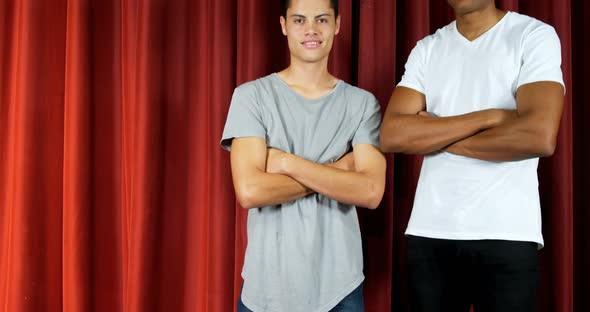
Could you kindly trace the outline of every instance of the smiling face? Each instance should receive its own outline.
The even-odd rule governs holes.
[[[280,20],[283,33],[287,38],[292,60],[294,59],[309,63],[319,62],[325,60],[328,56],[333,44],[334,36],[338,34],[340,23],[340,17],[336,17],[334,9],[330,7],[330,0],[292,0],[291,5],[287,10],[286,18],[281,16]]]

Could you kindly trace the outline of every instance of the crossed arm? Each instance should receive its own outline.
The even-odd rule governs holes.
[[[554,152],[563,104],[563,87],[557,82],[536,82],[521,86],[516,93],[517,110],[489,109],[451,117],[433,117],[425,113],[426,105],[424,95],[412,89],[401,87],[396,88],[390,100],[381,129],[381,147],[384,152],[398,152],[410,154],[428,154],[442,151],[473,158],[494,161],[513,161],[536,157],[550,156]]]
[[[231,160],[233,181],[238,200],[243,208],[254,208],[275,205],[295,200],[316,192],[343,203],[370,208],[376,208],[381,200],[384,191],[385,181],[385,158],[377,148],[368,144],[358,144],[354,146],[353,152],[346,155],[335,163],[322,165],[309,161],[297,156],[274,149],[268,149],[264,139],[255,137],[247,137],[232,139]]]

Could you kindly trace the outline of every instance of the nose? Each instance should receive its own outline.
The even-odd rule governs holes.
[[[305,35],[310,36],[317,35],[316,23],[312,20],[311,20],[306,23]]]

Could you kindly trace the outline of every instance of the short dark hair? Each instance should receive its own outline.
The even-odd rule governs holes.
[[[282,5],[282,14],[284,18],[287,18],[287,10],[291,5],[291,0],[283,0],[281,1]],[[338,0],[330,0],[330,7],[334,10],[335,16],[333,17],[337,17],[339,13],[338,12]]]

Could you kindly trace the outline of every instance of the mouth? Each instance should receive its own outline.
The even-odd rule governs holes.
[[[310,49],[314,49],[319,47],[322,43],[322,41],[316,40],[309,40],[302,42],[302,44],[305,48]]]

